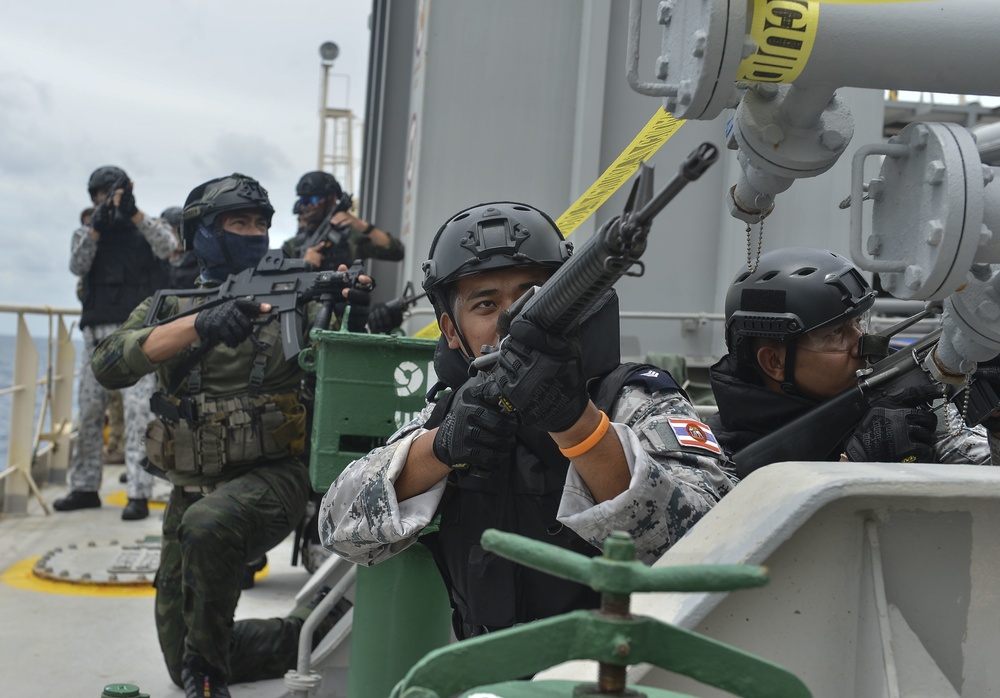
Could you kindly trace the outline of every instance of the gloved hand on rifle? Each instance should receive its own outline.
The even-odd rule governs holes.
[[[395,329],[401,326],[403,322],[403,308],[397,304],[391,305],[384,303],[377,303],[372,306],[368,319],[368,328],[371,333],[378,334],[389,334]]]
[[[347,324],[348,332],[366,332],[366,326],[369,320],[369,313],[371,306],[371,288],[350,288],[344,300],[334,304],[334,310],[337,316],[342,318],[348,306],[351,306]]]
[[[937,417],[925,404],[941,394],[936,385],[922,388],[910,388],[888,398],[868,411],[848,442],[845,452],[850,460],[856,462],[936,462],[935,447],[935,431],[937,424]]]
[[[1000,433],[1000,355],[984,362],[979,362],[972,376],[972,383],[970,387],[976,396],[976,400],[980,404],[981,414],[993,407],[994,409],[983,419],[979,423],[990,432]],[[955,403],[961,411],[964,405],[960,402]]]
[[[498,391],[495,384],[479,376],[466,382],[452,402],[448,413],[438,428],[432,447],[436,458],[450,467],[480,477],[486,477],[494,470],[505,467],[510,463],[515,447],[515,437],[518,425],[516,416],[500,408]]]
[[[579,339],[575,331],[564,337],[550,333],[522,317],[517,317],[511,324],[508,337],[502,342],[499,360],[491,374],[504,398],[512,405],[523,423],[545,432],[563,432],[573,426],[584,412],[590,400],[583,371]]]
[[[237,298],[199,312],[195,317],[195,329],[201,340],[212,343],[219,342],[233,349],[248,338],[253,330],[253,319],[261,314],[260,303],[246,298]]]
[[[123,192],[117,206],[119,213],[126,218],[131,219],[138,211],[133,192],[133,184],[130,180],[123,189]]]

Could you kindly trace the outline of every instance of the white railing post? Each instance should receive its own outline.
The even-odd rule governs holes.
[[[27,503],[33,481],[30,472],[34,449],[34,419],[39,356],[24,319],[23,313],[19,313],[15,345],[15,356],[12,385],[10,428],[8,444],[7,467],[0,475],[4,480],[4,514],[23,514],[27,512]]]
[[[75,384],[75,347],[72,341],[70,332],[67,328],[64,316],[60,314],[58,318],[57,338],[54,361],[50,377],[51,411],[50,432],[46,436],[53,444],[53,450],[49,463],[48,482],[64,483],[68,469],[71,452],[71,436],[73,428],[73,399]]]

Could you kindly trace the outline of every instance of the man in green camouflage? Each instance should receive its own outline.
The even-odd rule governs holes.
[[[148,461],[164,472],[174,485],[164,517],[161,561],[156,580],[156,624],[170,678],[185,689],[186,698],[228,698],[228,682],[280,677],[295,664],[299,631],[307,611],[284,618],[233,621],[245,565],[282,541],[302,518],[310,490],[307,469],[301,460],[306,430],[306,412],[299,395],[303,373],[295,360],[287,362],[280,347],[279,322],[263,322],[271,306],[242,298],[169,320],[192,305],[190,298],[166,297],[153,327],[143,326],[153,299],[143,301],[122,326],[99,345],[91,363],[98,380],[108,388],[122,388],[155,371],[159,388],[152,401],[157,417],[146,432]],[[265,190],[253,178],[235,174],[198,185],[189,195],[182,214],[185,248],[193,250],[200,264],[202,285],[217,285],[236,273],[257,265],[268,250],[268,234],[273,210]],[[353,307],[350,324],[364,323],[366,292],[343,290]]]

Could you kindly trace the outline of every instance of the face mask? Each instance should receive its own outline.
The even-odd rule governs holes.
[[[244,236],[222,230],[217,233],[200,223],[194,238],[194,252],[201,266],[203,280],[220,283],[230,276],[251,267],[255,267],[266,253],[269,247],[269,235]]]

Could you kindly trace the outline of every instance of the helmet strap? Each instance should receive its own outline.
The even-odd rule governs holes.
[[[786,343],[784,373],[784,379],[780,384],[782,391],[786,394],[796,396],[800,395],[794,384],[794,373],[796,352],[797,340],[793,340]]]

